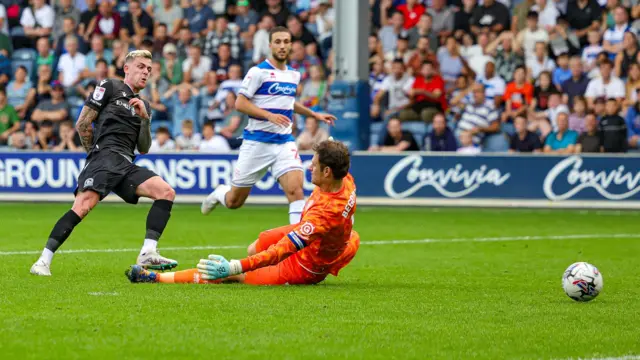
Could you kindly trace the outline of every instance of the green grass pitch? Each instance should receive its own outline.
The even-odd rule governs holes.
[[[355,260],[339,274],[316,286],[253,287],[241,285],[130,284],[122,273],[135,259],[143,237],[148,205],[134,206],[103,204],[91,213],[66,243],[62,249],[126,249],[120,252],[60,253],[54,258],[52,279],[29,275],[29,266],[36,260],[52,226],[69,204],[0,204],[0,359],[152,359],[332,359],[347,358],[370,359],[565,359],[640,356],[640,234],[640,212],[558,211],[358,207],[355,225],[363,241]],[[260,231],[287,223],[287,207],[248,207],[233,212],[222,208],[203,218],[196,206],[176,205],[160,245],[165,255],[180,261],[180,270],[191,267],[211,252],[233,258],[241,257]],[[575,261],[587,261],[599,267],[604,277],[604,291],[591,303],[576,303],[564,295],[559,281],[565,268]],[[432,242],[390,244],[389,240],[436,239]],[[215,250],[183,249],[191,247],[217,245],[234,247]],[[6,253],[31,250],[29,254]]]

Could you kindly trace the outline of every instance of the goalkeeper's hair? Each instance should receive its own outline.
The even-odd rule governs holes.
[[[323,169],[327,167],[331,169],[334,179],[338,180],[344,178],[348,173],[350,166],[350,157],[348,148],[342,142],[331,140],[326,140],[314,145],[313,149],[318,156],[318,160],[322,168]]]
[[[136,58],[141,58],[152,59],[152,53],[147,50],[133,50],[126,55],[125,59],[125,63],[129,63],[135,59]]]

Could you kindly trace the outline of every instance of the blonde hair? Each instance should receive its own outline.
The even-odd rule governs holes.
[[[128,53],[125,58],[125,63],[129,63],[135,59],[136,58],[140,58],[152,59],[152,55],[150,51],[146,50],[135,50]]]

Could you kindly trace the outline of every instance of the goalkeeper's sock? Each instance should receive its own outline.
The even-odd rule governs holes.
[[[298,200],[291,202],[289,205],[289,214],[290,224],[296,224],[300,222],[302,212],[304,208],[305,202],[305,200]]]
[[[214,284],[221,283],[221,280],[207,280],[201,279],[198,269],[194,268],[195,269],[190,269],[181,271],[164,273],[157,273],[158,277],[158,281],[161,283],[186,283],[209,284]]]
[[[49,236],[46,246],[41,255],[40,259],[49,264],[51,263],[53,255],[66,240],[70,235],[76,225],[80,223],[82,219],[72,210],[70,210],[60,218],[53,228]]]
[[[219,203],[225,207],[227,207],[226,200],[226,196],[228,192],[230,192],[231,188],[227,185],[219,185],[214,191],[214,196]]]

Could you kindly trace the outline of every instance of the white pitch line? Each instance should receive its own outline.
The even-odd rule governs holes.
[[[640,234],[569,234],[567,235],[547,235],[525,236],[489,237],[459,238],[452,238],[448,239],[440,238],[430,238],[411,240],[391,240],[369,241],[361,241],[361,245],[391,245],[414,244],[441,243],[487,242],[533,241],[548,240],[564,240],[587,239],[610,238],[640,238]],[[225,249],[245,249],[246,245],[207,245],[205,246],[177,247],[163,247],[162,251],[183,251],[202,250]],[[58,252],[67,254],[78,253],[109,253],[132,252],[138,252],[139,248],[122,248],[118,249],[76,249],[62,250]],[[29,250],[27,251],[0,251],[0,256],[27,255],[34,255],[42,253],[38,250]]]
[[[640,360],[640,355],[625,355],[627,356],[613,357],[592,358],[570,358],[564,360]]]

